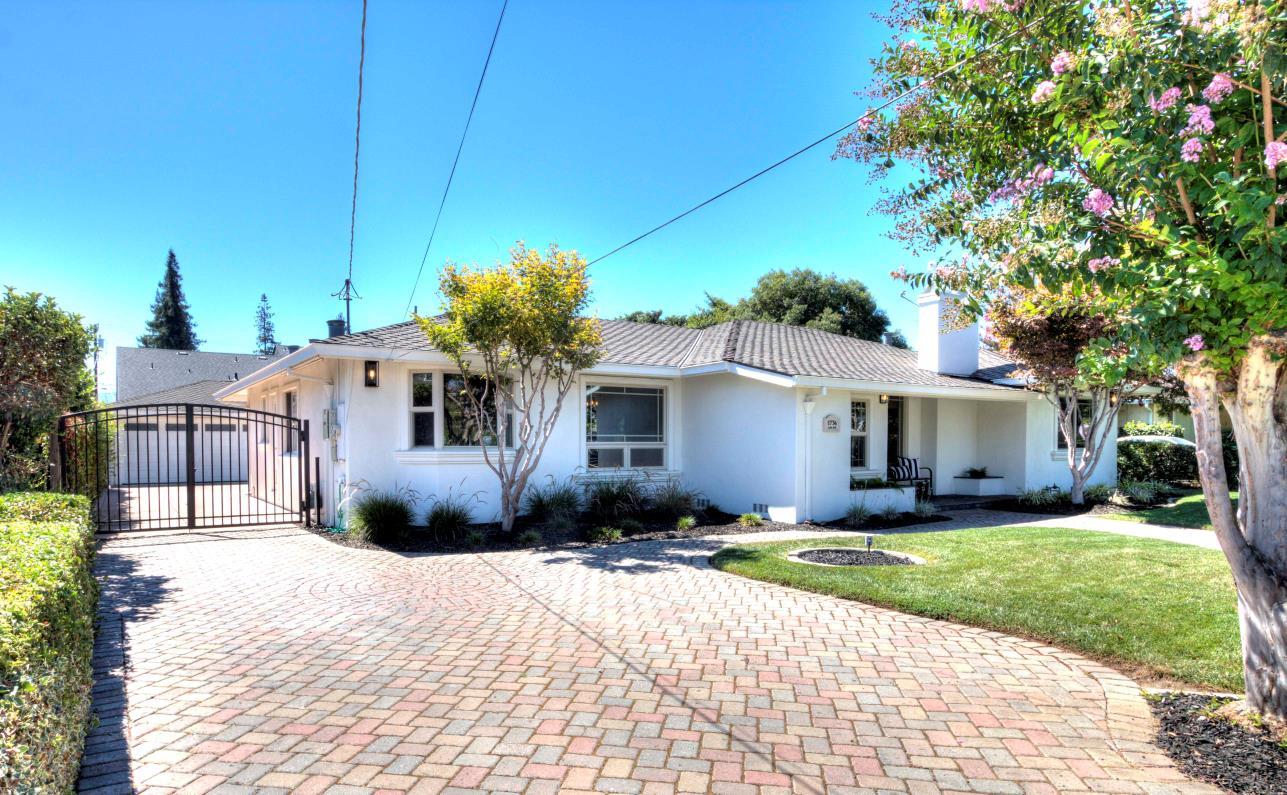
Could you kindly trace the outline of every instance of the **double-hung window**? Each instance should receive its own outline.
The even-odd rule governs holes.
[[[657,388],[590,385],[586,388],[586,413],[587,469],[626,468],[641,469],[665,467],[665,389]]]
[[[483,376],[466,376],[459,374],[446,374],[443,378],[443,444],[447,447],[477,447],[481,443],[486,446],[495,446],[499,437],[498,430],[503,429],[506,447],[513,447],[513,425],[512,410],[502,412],[498,408],[497,390]]]
[[[434,416],[433,373],[422,372],[411,374],[411,402],[410,406],[411,420],[412,447],[433,447],[435,443]]]
[[[850,462],[851,470],[868,469],[868,433],[869,429],[868,414],[868,402],[860,400],[851,401]]]
[[[1092,415],[1092,402],[1088,399],[1078,399],[1077,440],[1078,449],[1084,446],[1085,436],[1088,431]],[[1067,405],[1067,398],[1060,398],[1061,411],[1056,414],[1055,425],[1056,444],[1058,450],[1066,450],[1069,446],[1060,426],[1060,416]]]

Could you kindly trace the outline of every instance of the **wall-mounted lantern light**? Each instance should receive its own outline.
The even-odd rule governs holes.
[[[883,405],[888,404],[889,400],[889,394],[879,394],[879,403]]]
[[[379,382],[379,361],[369,360],[364,362],[364,381],[366,387],[377,387]]]

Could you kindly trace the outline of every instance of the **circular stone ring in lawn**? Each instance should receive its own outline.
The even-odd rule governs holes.
[[[787,555],[789,561],[814,565],[838,567],[851,566],[914,565],[924,565],[926,560],[905,553],[881,550],[868,550],[857,548],[839,547],[837,548],[814,548],[798,550]]]

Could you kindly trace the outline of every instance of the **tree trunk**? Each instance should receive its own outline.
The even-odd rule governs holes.
[[[1085,485],[1084,480],[1074,471],[1072,479],[1072,483],[1070,491],[1070,497],[1072,505],[1082,505],[1084,502],[1084,490]]]
[[[1199,472],[1210,517],[1222,549],[1230,563],[1237,592],[1247,701],[1251,709],[1279,719],[1287,719],[1287,362],[1282,357],[1287,351],[1287,334],[1281,333],[1254,338],[1234,383],[1223,383],[1200,355],[1184,363],[1182,373],[1191,402]],[[1222,403],[1232,422],[1240,457],[1240,490],[1237,512],[1232,507],[1221,447],[1220,410]]]

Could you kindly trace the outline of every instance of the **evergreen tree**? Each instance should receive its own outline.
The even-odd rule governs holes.
[[[181,350],[196,350],[202,341],[195,336],[195,325],[190,315],[189,308],[183,293],[177,258],[171,248],[168,254],[164,275],[158,286],[157,292],[152,308],[153,318],[146,323],[146,332],[137,339],[141,347]]]
[[[275,327],[272,319],[274,314],[271,310],[266,294],[261,294],[256,314],[257,342],[257,353],[266,355],[274,353],[277,343],[275,336]]]

